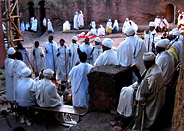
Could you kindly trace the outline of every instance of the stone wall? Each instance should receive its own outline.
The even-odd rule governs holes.
[[[84,14],[85,18],[85,25],[88,25],[90,23],[91,19],[94,19],[97,23],[98,24],[105,24],[108,18],[110,18],[113,20],[117,19],[121,24],[120,27],[124,21],[126,17],[130,18],[138,24],[148,24],[150,20],[151,22],[158,15],[167,15],[167,17],[170,17],[167,10],[166,9],[168,4],[172,4],[172,5],[174,9],[174,19],[176,20],[178,13],[177,15],[177,10],[179,9],[183,10],[184,2],[183,0],[150,0],[45,0],[45,7],[48,8],[47,13],[49,10],[50,14],[46,18],[50,18],[53,22],[54,27],[61,27],[64,21],[69,20],[71,24],[73,21],[74,12],[82,10]],[[22,11],[22,20],[24,21],[28,21],[29,17],[29,9],[28,2],[33,2],[34,6],[35,9],[39,9],[39,3],[41,0],[40,1],[36,0],[19,0],[20,8],[21,13]]]

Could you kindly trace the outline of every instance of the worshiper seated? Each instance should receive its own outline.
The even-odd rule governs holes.
[[[97,36],[98,33],[96,28],[94,27],[90,28],[92,29],[85,35],[87,36],[91,35],[92,36]]]
[[[36,100],[32,91],[31,90],[34,86],[35,85],[35,81],[31,78],[31,70],[27,67],[25,67],[22,71],[22,79],[18,80],[16,88],[16,96],[15,94],[16,102],[17,102],[19,107],[18,108],[18,112],[20,116],[20,123],[24,123],[26,119],[26,124],[29,126],[31,126],[30,120],[30,116],[29,107],[35,105],[36,105]]]

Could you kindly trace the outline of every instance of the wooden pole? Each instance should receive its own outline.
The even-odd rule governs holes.
[[[1,6],[1,0],[0,3],[0,39],[1,37],[0,42],[0,67],[3,67],[4,66],[4,62],[6,55],[5,50],[4,39],[2,25],[2,19]]]

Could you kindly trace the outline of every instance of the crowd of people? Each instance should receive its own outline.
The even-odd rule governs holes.
[[[176,28],[169,32],[167,36],[162,37],[158,37],[156,29],[157,26],[155,22],[149,22],[149,29],[144,32],[144,41],[136,35],[138,28],[134,22],[126,19],[127,22],[123,30],[126,36],[125,40],[121,43],[119,45],[117,52],[113,49],[114,41],[109,38],[105,38],[101,43],[101,39],[98,37],[94,38],[95,44],[94,48],[87,37],[85,38],[84,43],[80,44],[79,45],[77,36],[72,37],[70,46],[65,45],[65,40],[60,38],[59,48],[54,40],[54,36],[50,36],[44,46],[44,50],[40,47],[38,41],[35,42],[30,55],[30,61],[29,59],[29,55],[25,48],[19,43],[16,50],[12,47],[10,47],[7,52],[8,56],[5,60],[6,82],[6,90],[7,100],[11,102],[16,101],[20,107],[28,107],[33,105],[37,105],[41,107],[52,107],[63,104],[62,96],[59,95],[57,91],[57,84],[52,81],[57,79],[59,79],[62,84],[66,83],[67,86],[69,78],[71,82],[72,100],[73,107],[89,108],[89,101],[90,97],[88,93],[88,86],[89,84],[87,76],[91,69],[97,66],[114,65],[119,65],[123,67],[130,67],[135,64],[138,67],[132,71],[132,85],[121,89],[119,103],[117,110],[120,114],[129,117],[133,115],[133,92],[136,90],[137,114],[152,97],[163,83],[167,86],[172,79],[167,80],[168,77],[181,60],[183,41],[183,37],[180,33],[180,29]],[[158,116],[161,109],[165,101],[165,94],[166,90],[162,89],[160,92],[145,109],[144,113],[138,117],[132,130],[147,130],[152,126]],[[110,19],[107,23],[107,32],[110,33],[114,28],[117,32],[119,28],[116,20],[113,27]],[[75,25],[76,29],[83,27],[82,23]],[[33,72],[37,78],[33,80],[31,75]],[[26,121],[29,126],[30,124],[29,118]],[[91,25],[93,29],[95,26],[94,22]],[[24,122],[23,117],[20,122]]]

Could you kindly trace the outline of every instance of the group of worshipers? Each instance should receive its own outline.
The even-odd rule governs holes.
[[[155,19],[154,21],[156,24],[156,31],[159,32],[166,32],[169,28],[169,24],[166,18],[163,16],[160,18],[159,14]]]

